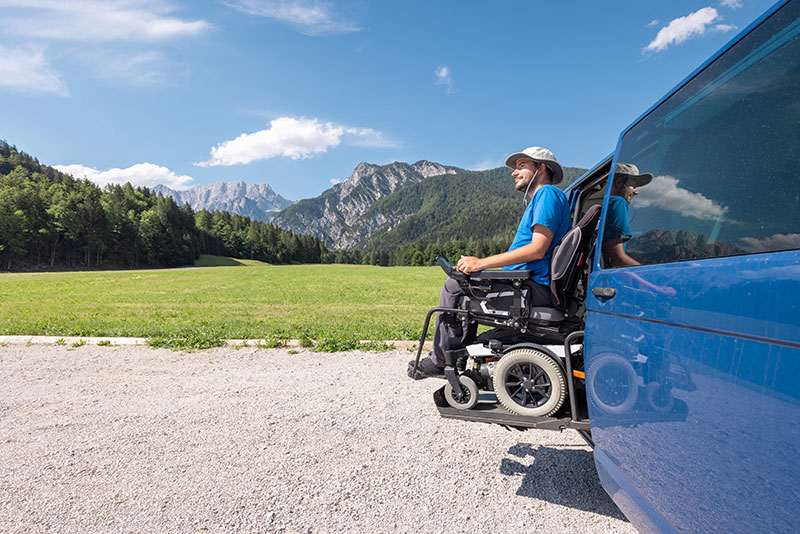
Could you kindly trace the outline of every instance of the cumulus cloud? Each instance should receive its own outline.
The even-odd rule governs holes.
[[[57,72],[53,69],[45,58],[43,49],[8,48],[0,45],[0,86],[19,91],[26,92],[50,93],[62,96],[69,96],[69,92],[65,83]]]
[[[721,0],[720,3],[721,6],[733,9],[739,8],[743,6],[742,2],[739,0]]]
[[[102,187],[108,184],[122,184],[129,182],[134,186],[141,186],[152,187],[159,184],[163,184],[174,190],[188,189],[194,178],[184,175],[179,175],[167,168],[149,163],[139,163],[125,169],[115,168],[104,171],[78,164],[64,165],[53,165],[55,169],[79,179],[85,178]]]
[[[638,207],[654,206],[669,211],[675,211],[684,216],[705,220],[713,220],[722,219],[728,211],[727,207],[723,206],[699,193],[693,193],[679,186],[679,180],[670,176],[656,176],[651,183],[639,189],[639,193],[634,201]]]
[[[184,20],[169,15],[173,9],[163,3],[150,0],[71,0],[67,2],[60,0],[0,0],[0,8],[19,8],[14,12],[6,12],[4,16],[4,32],[14,35],[45,40],[92,42],[115,41],[142,41],[149,42],[180,37],[196,36],[209,30],[213,25],[203,20]]]
[[[447,88],[447,93],[453,93],[453,82],[450,70],[448,66],[440,66],[435,70],[436,80],[436,85],[445,85]]]
[[[299,32],[310,36],[342,34],[356,32],[362,29],[335,13],[330,3],[319,0],[231,0],[225,3],[230,7],[247,14],[269,18],[290,24]]]
[[[800,249],[800,234],[776,234],[763,238],[742,238],[741,240],[743,249],[748,252],[755,253],[779,250],[783,250]]]
[[[694,37],[703,35],[709,31],[728,31],[736,27],[732,25],[718,24],[712,24],[722,18],[713,7],[705,7],[686,16],[677,18],[673,20],[659,31],[654,39],[643,49],[643,53],[656,53],[664,51],[671,46],[680,44]]]
[[[395,146],[392,142],[385,139],[381,133],[369,128],[356,128],[339,125],[329,122],[322,122],[316,119],[281,117],[271,121],[269,128],[253,133],[245,133],[234,139],[220,143],[211,149],[211,160],[194,164],[202,167],[229,166],[239,164],[247,164],[257,160],[268,159],[276,157],[287,157],[295,160],[311,158],[326,152],[329,148],[337,146],[345,139],[358,146],[381,147]]]
[[[648,28],[653,27],[658,25],[661,21],[658,19],[654,19],[645,26]]]

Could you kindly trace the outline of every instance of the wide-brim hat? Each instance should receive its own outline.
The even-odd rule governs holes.
[[[519,158],[531,159],[537,162],[542,162],[550,169],[553,176],[552,184],[557,184],[562,181],[564,173],[563,169],[552,152],[546,148],[540,147],[530,147],[520,152],[514,153],[506,158],[505,165],[515,170],[517,161]]]
[[[637,188],[646,185],[652,181],[653,175],[649,173],[641,173],[636,165],[625,163],[617,163],[615,167],[615,176],[625,176],[627,179],[627,183]]]

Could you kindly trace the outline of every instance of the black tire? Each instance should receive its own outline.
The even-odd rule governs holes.
[[[646,398],[649,406],[657,412],[667,412],[671,411],[674,405],[674,397],[671,389],[658,382],[649,382],[645,389]]]
[[[637,375],[631,363],[625,358],[615,353],[605,353],[597,356],[590,364],[586,379],[586,388],[589,399],[603,412],[617,415],[631,410],[637,401],[638,393]]]
[[[500,359],[494,370],[493,383],[495,394],[502,405],[512,413],[527,416],[549,416],[556,412],[562,405],[566,397],[566,378],[562,369],[558,363],[545,353],[532,349],[517,349],[506,354]]]
[[[459,375],[459,383],[461,386],[461,392],[455,393],[454,389],[449,382],[445,385],[444,395],[447,402],[451,407],[461,410],[468,410],[472,408],[477,404],[479,396],[478,387],[473,379],[464,375]]]

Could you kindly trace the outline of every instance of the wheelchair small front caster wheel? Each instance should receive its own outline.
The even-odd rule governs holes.
[[[464,375],[459,376],[460,391],[455,391],[448,381],[444,391],[446,402],[452,407],[461,410],[468,410],[474,407],[478,401],[478,386],[472,378]]]
[[[657,412],[667,412],[671,411],[674,405],[674,397],[671,389],[663,384],[656,382],[651,382],[646,385],[645,391],[647,400],[650,407]]]

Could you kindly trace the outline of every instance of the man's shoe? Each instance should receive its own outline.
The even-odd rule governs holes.
[[[415,380],[419,380],[431,377],[444,378],[444,368],[437,365],[431,360],[430,356],[421,359],[417,367],[416,374],[414,374],[414,367],[415,361],[413,360],[409,362],[407,372],[409,377]]]

